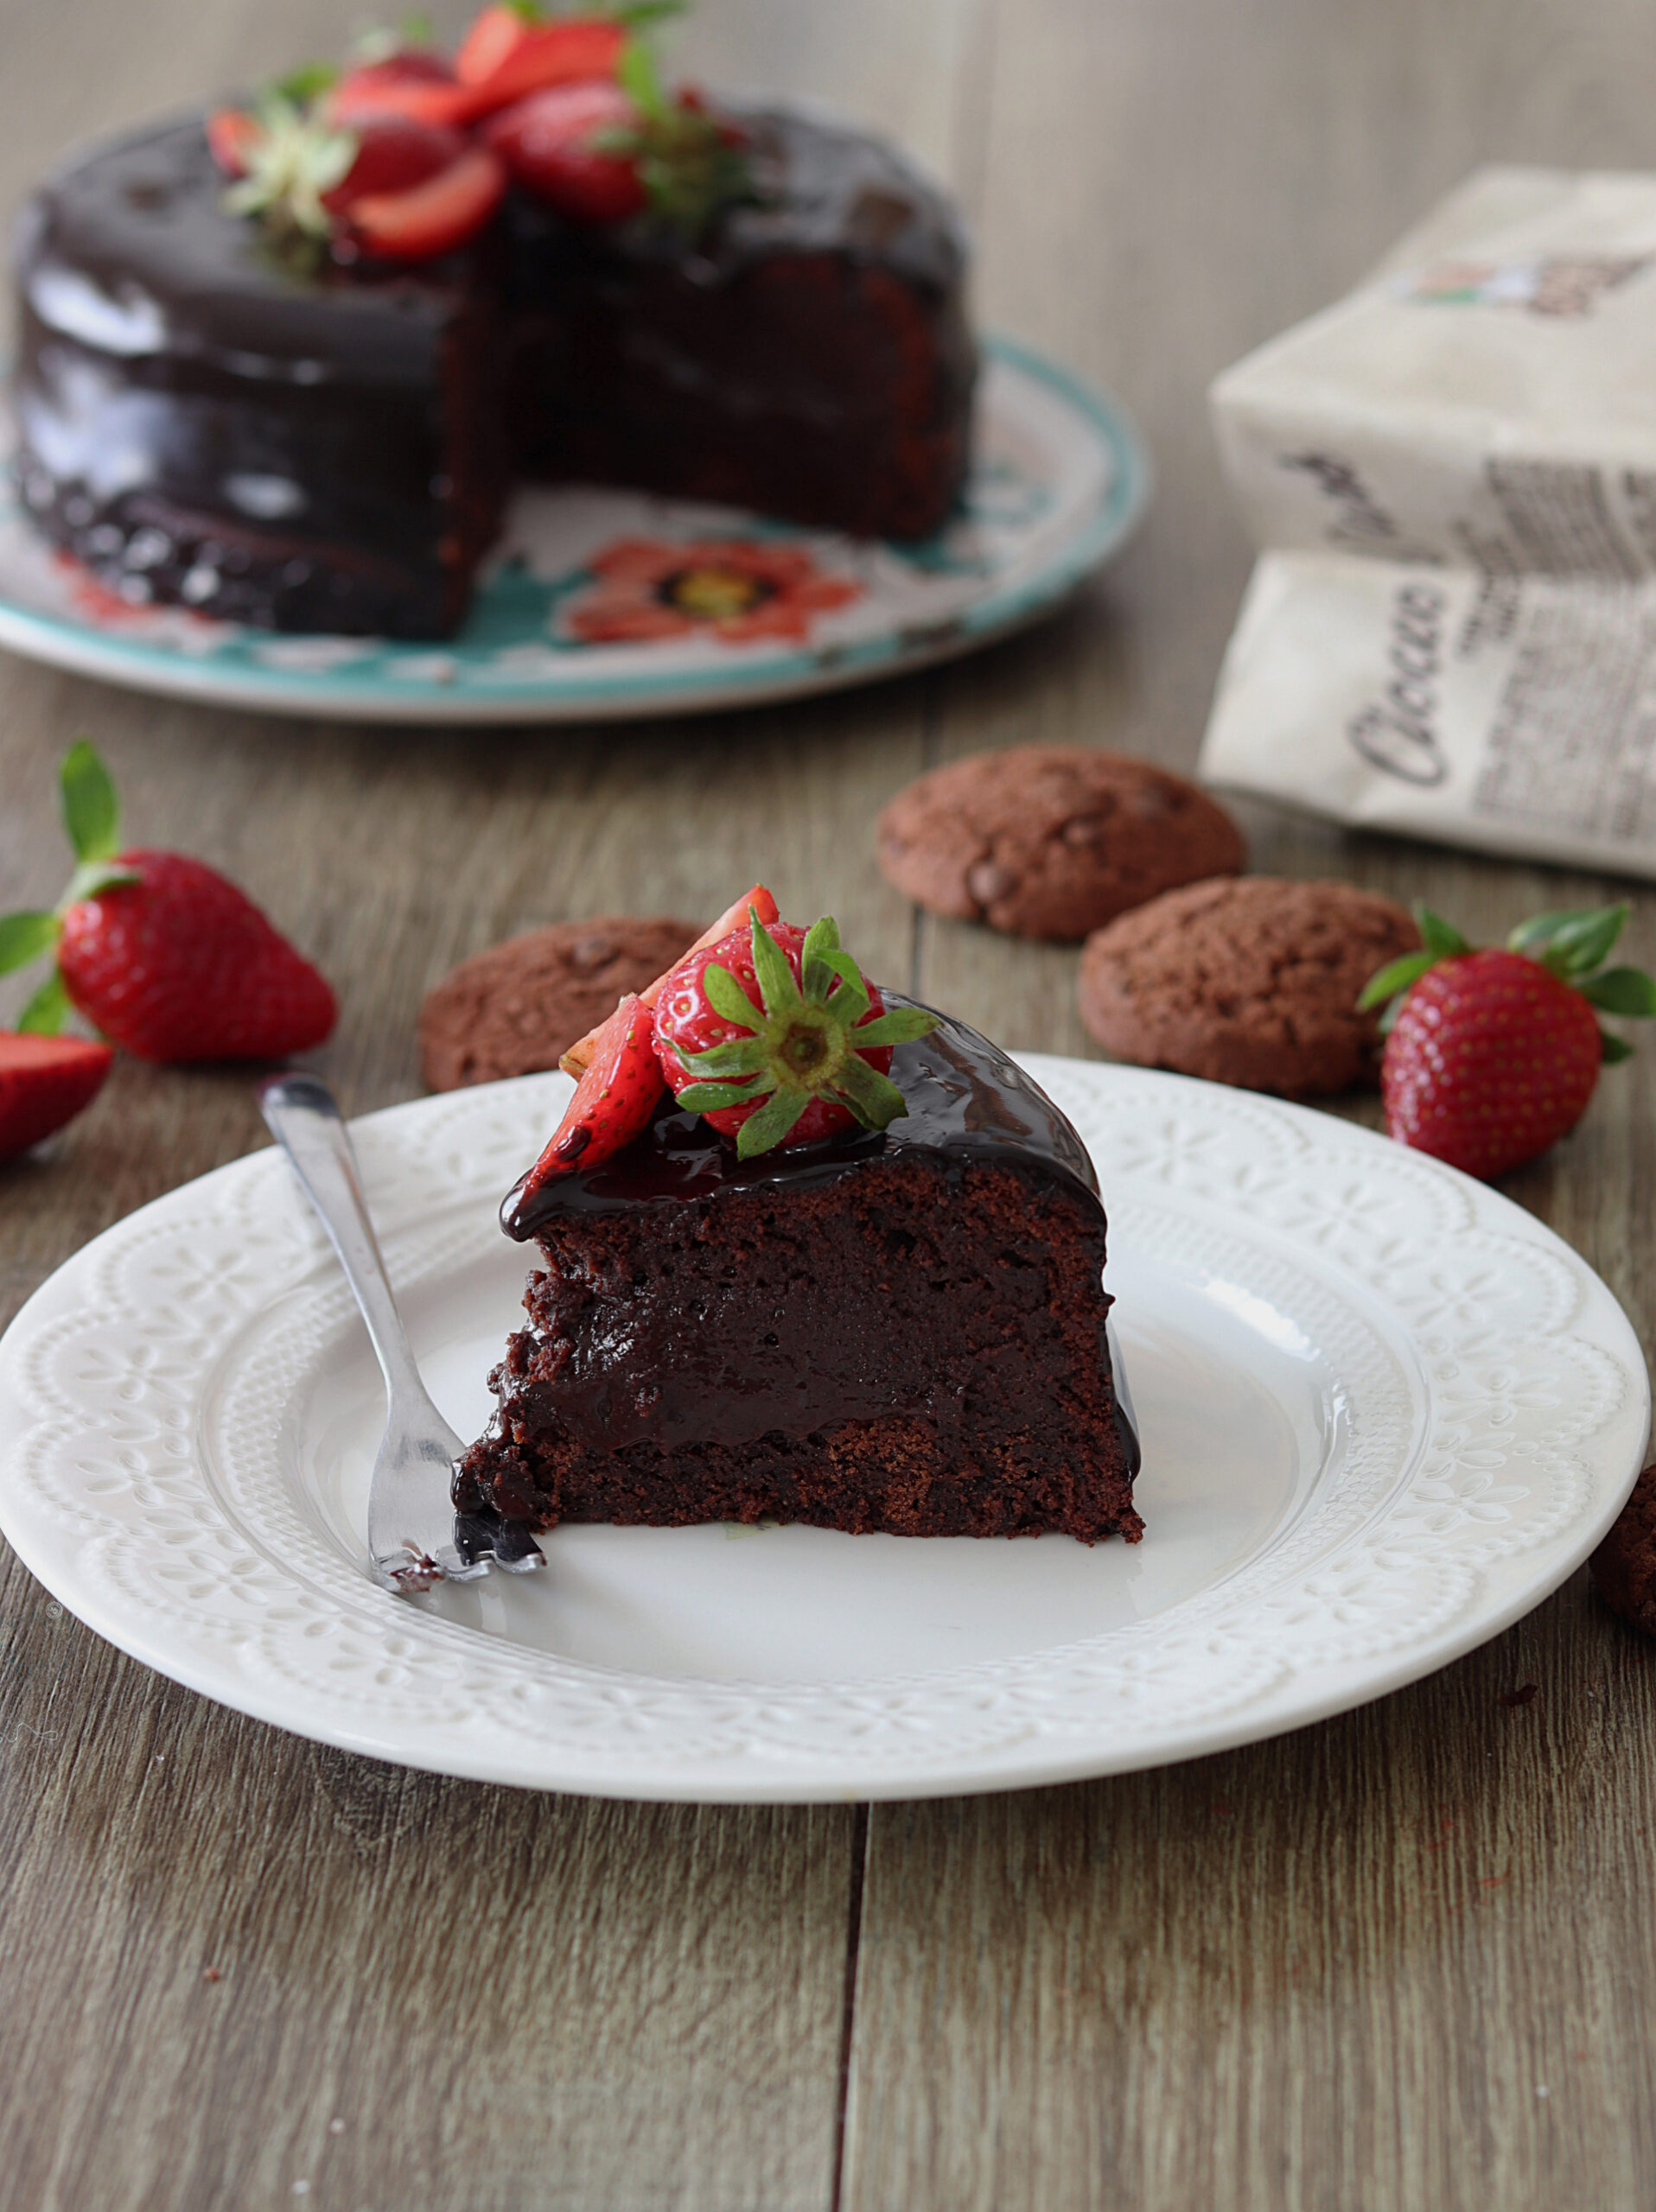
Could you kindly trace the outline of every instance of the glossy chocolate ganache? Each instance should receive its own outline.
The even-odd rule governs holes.
[[[198,116],[141,130],[67,162],[24,209],[15,251],[21,328],[14,385],[20,488],[37,526],[129,604],[169,603],[280,630],[443,637],[463,619],[476,563],[497,535],[513,476],[627,484],[869,535],[923,537],[946,520],[967,469],[975,353],[965,312],[965,242],[951,203],[895,152],[864,133],[781,110],[742,111],[757,196],[722,210],[693,241],[644,216],[617,224],[578,223],[514,188],[487,231],[461,250],[409,266],[293,255],[223,204],[226,184]]]
[[[673,1522],[771,1516],[853,1530],[989,1535],[1060,1529],[1085,1539],[1142,1533],[1131,1498],[1138,1444],[1114,1389],[1105,1328],[1105,1217],[1086,1150],[1067,1118],[1005,1053],[961,1024],[943,1016],[933,1033],[895,1048],[891,1073],[908,1107],[887,1129],[742,1161],[705,1121],[665,1101],[650,1127],[621,1154],[544,1185],[526,1208],[514,1191],[501,1211],[508,1235],[538,1240],[544,1261],[525,1298],[528,1321],[491,1379],[500,1405],[488,1433],[461,1463],[456,1504],[545,1524],[563,1519]]]

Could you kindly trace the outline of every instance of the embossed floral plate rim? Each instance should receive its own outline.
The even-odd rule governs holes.
[[[1054,611],[1132,535],[1150,496],[1150,462],[1121,404],[1038,352],[1001,336],[984,335],[979,442],[990,466],[976,469],[966,512],[923,549],[889,546],[783,525],[733,510],[652,499],[641,494],[530,493],[537,512],[567,497],[595,498],[616,517],[606,536],[653,532],[666,542],[732,535],[802,552],[822,575],[855,582],[857,603],[812,618],[805,639],[725,645],[708,637],[576,649],[559,609],[581,598],[581,563],[526,601],[500,563],[487,564],[467,628],[448,645],[274,635],[169,609],[121,609],[112,594],[89,591],[69,607],[7,474],[0,474],[0,646],[47,664],[158,695],[289,715],[376,723],[468,726],[651,717],[713,711],[835,690],[914,671],[978,649]],[[1011,494],[995,477],[1001,445],[1029,447],[1029,408],[1041,417],[1041,472],[1027,484],[1028,517],[995,513]]]
[[[1120,1220],[1156,1222],[1238,1264],[1328,1286],[1329,1343],[1349,1346],[1354,1449],[1340,1483],[1232,1572],[1146,1620],[1016,1657],[840,1681],[749,1681],[630,1674],[504,1643],[389,1596],[269,1497],[287,1392],[307,1353],[236,1374],[235,1345],[281,1307],[343,1310],[330,1258],[277,1154],[256,1153],[139,1210],[75,1255],[28,1302],[0,1343],[0,1529],[55,1597],[123,1650],[239,1711],[362,1754],[487,1781],[620,1796],[702,1802],[808,1802],[958,1794],[1136,1770],[1257,1740],[1352,1707],[1437,1669],[1518,1619],[1575,1571],[1619,1511],[1645,1454],[1651,1399],[1639,1341],[1613,1295],[1576,1252],[1501,1194],[1329,1115],[1147,1071],[1027,1055],[1023,1063],[1078,1123]],[[441,1279],[456,1209],[473,1235],[563,1095],[564,1078],[549,1076],[411,1103],[356,1124],[366,1181],[400,1280]],[[208,1444],[228,1424],[233,1446],[215,1466]]]

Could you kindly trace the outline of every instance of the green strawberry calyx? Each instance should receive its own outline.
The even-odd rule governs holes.
[[[1642,1019],[1656,1016],[1656,980],[1642,970],[1627,966],[1604,967],[1631,910],[1627,902],[1583,910],[1554,910],[1533,916],[1513,930],[1505,949],[1530,957],[1603,1012],[1621,1018]],[[1384,1006],[1380,1030],[1388,1034],[1412,986],[1439,963],[1470,954],[1475,950],[1453,925],[1420,904],[1413,909],[1423,942],[1421,950],[1390,962],[1371,978],[1357,1001],[1361,1012]],[[1629,1058],[1633,1048],[1622,1038],[1602,1030],[1602,1058],[1607,1065]]]
[[[61,765],[60,797],[64,822],[77,863],[64,893],[53,909],[22,911],[0,917],[0,974],[10,973],[55,950],[67,912],[76,904],[115,886],[138,881],[138,872],[118,862],[120,806],[111,778],[94,747],[83,738],[72,746]],[[21,1032],[56,1035],[65,1027],[72,1008],[54,961],[51,972],[25,1005],[15,1026]]]
[[[637,124],[612,126],[594,134],[594,148],[615,158],[632,160],[652,214],[690,242],[697,240],[722,208],[755,198],[751,169],[738,134],[708,113],[692,93],[669,97],[661,86],[653,52],[644,38],[634,34],[623,48],[617,68],[617,80],[639,112]]]
[[[780,1145],[815,1098],[838,1103],[865,1129],[882,1130],[908,1110],[901,1090],[861,1056],[865,1051],[916,1039],[937,1027],[938,1015],[919,1007],[891,1007],[868,1021],[871,996],[857,963],[841,946],[836,921],[825,917],[812,925],[801,949],[799,977],[752,906],[748,910],[754,969],[763,1006],[756,1007],[732,970],[713,963],[702,972],[700,987],[714,1011],[744,1033],[697,1053],[675,1047],[684,1066],[698,1078],[678,1092],[678,1104],[699,1114],[766,1101],[740,1125],[736,1143],[739,1159],[748,1160]]]
[[[225,212],[237,216],[258,216],[272,237],[323,240],[330,235],[334,225],[322,197],[344,181],[356,160],[360,141],[353,132],[333,126],[322,118],[311,95],[296,97],[312,80],[307,74],[263,93],[252,111],[258,128],[244,149],[245,174],[220,195]]]

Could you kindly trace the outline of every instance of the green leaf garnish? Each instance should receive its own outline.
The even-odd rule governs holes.
[[[812,1094],[806,1090],[780,1088],[768,1096],[765,1104],[742,1123],[737,1134],[737,1156],[741,1160],[755,1157],[780,1144],[790,1133],[812,1101]]]
[[[1624,967],[1609,969],[1585,980],[1579,986],[1584,997],[1601,1010],[1626,1018],[1656,1018],[1656,981],[1641,970]]]
[[[73,743],[64,757],[60,772],[60,795],[64,822],[78,861],[102,861],[113,855],[118,843],[119,804],[114,785],[102,760],[88,740],[81,739]]]
[[[711,964],[703,973],[703,987],[710,1003],[720,1015],[745,1027],[751,1027],[761,1016],[760,1008],[755,1006],[734,975],[722,965]]]
[[[9,973],[24,966],[52,948],[56,938],[59,925],[55,913],[24,911],[0,917],[0,974]]]
[[[1366,984],[1357,1002],[1359,1011],[1368,1011],[1404,991],[1435,963],[1436,956],[1424,950],[1398,957],[1382,968]]]
[[[21,1033],[48,1034],[61,1033],[69,1017],[72,1004],[55,967],[27,1002],[18,1018],[16,1027]]]
[[[1462,934],[1445,920],[1423,905],[1417,904],[1413,911],[1424,948],[1434,960],[1464,954],[1472,949]]]
[[[1601,1031],[1601,1060],[1602,1065],[1615,1065],[1632,1057],[1634,1049],[1626,1040],[1609,1033]]]

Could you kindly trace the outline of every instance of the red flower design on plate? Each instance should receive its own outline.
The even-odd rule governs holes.
[[[815,619],[861,596],[862,586],[848,578],[822,574],[810,553],[797,545],[729,539],[672,543],[640,538],[620,540],[599,552],[589,564],[596,581],[592,590],[570,608],[566,620],[571,634],[589,644],[643,643],[709,631],[723,643],[736,645],[764,639],[806,639]]]

